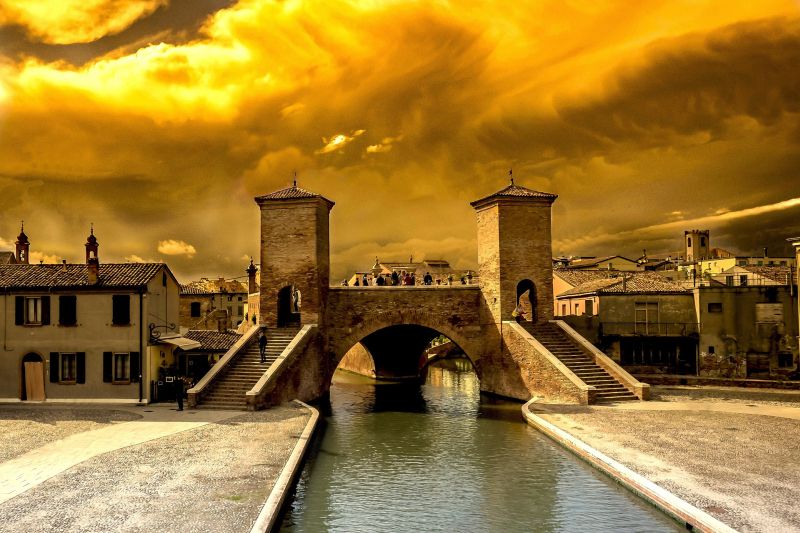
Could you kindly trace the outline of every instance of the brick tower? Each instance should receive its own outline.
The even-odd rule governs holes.
[[[261,238],[260,323],[269,327],[294,326],[322,322],[329,284],[329,213],[335,203],[320,195],[297,187],[296,181],[292,186],[255,198],[261,212]]]
[[[471,203],[477,214],[477,236],[480,282],[490,317],[485,317],[495,323],[512,319],[512,313],[526,293],[531,295],[530,301],[533,312],[528,311],[527,320],[545,321],[553,318],[552,250],[551,245],[551,206],[558,195],[535,191],[515,185],[512,178],[509,186],[491,195]]]

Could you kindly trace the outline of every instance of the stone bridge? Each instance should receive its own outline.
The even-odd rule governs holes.
[[[477,216],[479,286],[330,287],[329,216],[334,203],[318,194],[294,186],[255,198],[261,210],[261,272],[258,301],[259,322],[265,328],[304,327],[276,376],[270,377],[254,408],[294,398],[313,400],[327,394],[336,367],[350,350],[358,351],[361,357],[371,359],[376,373],[385,377],[408,377],[418,374],[421,354],[435,336],[443,335],[459,346],[474,365],[483,391],[522,400],[538,394],[577,403],[591,403],[594,387],[585,384],[513,318],[517,309],[526,309],[529,321],[544,325],[553,318],[551,227],[551,205],[558,196],[520,187],[513,184],[472,204]]]

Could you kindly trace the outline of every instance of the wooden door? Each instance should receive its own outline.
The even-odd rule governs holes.
[[[44,370],[42,362],[25,362],[25,378],[26,396],[27,400],[41,401],[45,400],[44,383]]]

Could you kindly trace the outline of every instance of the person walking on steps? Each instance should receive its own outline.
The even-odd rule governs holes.
[[[177,411],[183,411],[183,400],[185,385],[183,378],[180,376],[175,376],[174,379],[173,385],[177,403]]]
[[[260,362],[265,364],[266,360],[266,352],[267,340],[266,336],[262,330],[259,335],[259,341],[258,339],[260,354]]]

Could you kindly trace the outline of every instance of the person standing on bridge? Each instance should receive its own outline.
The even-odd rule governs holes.
[[[362,286],[369,286],[367,274],[365,272],[362,277]]]
[[[433,279],[430,273],[428,272],[425,273],[423,280],[424,285],[432,285],[433,281]]]
[[[399,277],[397,272],[393,271],[391,275],[391,286],[395,286],[399,285]]]
[[[265,364],[266,360],[266,356],[267,338],[262,329],[259,335],[258,344],[259,342],[260,358],[260,362]]]

